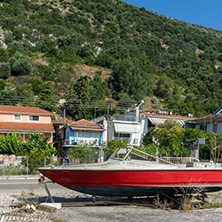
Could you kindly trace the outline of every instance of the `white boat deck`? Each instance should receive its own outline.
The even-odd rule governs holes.
[[[89,164],[69,165],[62,166],[56,167],[49,167],[52,169],[71,170],[75,169],[76,170],[159,170],[209,170],[216,169],[220,170],[222,169],[222,165],[220,164],[213,163],[209,162],[202,163],[200,162],[196,162],[192,163],[192,166],[183,164],[174,165],[166,164],[159,163],[154,161],[136,160],[124,160],[124,161],[116,159],[109,159],[108,161],[100,163]]]
[[[120,147],[114,153],[109,160],[104,162],[91,164],[67,165],[56,167],[50,167],[47,169],[70,170],[126,170],[213,170],[211,169],[218,170],[222,170],[222,164],[210,162],[189,162],[186,164],[174,164],[170,162],[135,149],[131,147],[126,147],[124,152],[124,148]],[[122,156],[122,159],[117,157]],[[133,157],[137,159],[133,159]]]

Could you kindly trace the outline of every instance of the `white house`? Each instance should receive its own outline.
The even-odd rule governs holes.
[[[185,123],[185,122],[189,120],[193,120],[197,118],[190,116],[172,115],[171,113],[167,114],[163,113],[140,113],[140,116],[143,116],[143,118],[146,118],[147,127],[147,131],[150,131],[151,128],[156,128],[161,123],[163,123],[168,119],[174,120],[181,124],[181,128],[182,126],[184,129]]]
[[[142,137],[143,132],[144,134],[145,119],[139,118],[139,119],[134,115],[113,115],[115,116],[111,116],[109,120],[104,116],[98,118],[91,121],[94,121],[103,124],[105,130],[103,134],[103,139],[101,139],[105,142],[111,140],[119,141],[119,140],[123,141],[127,141],[129,145],[139,146],[141,145]]]
[[[138,113],[130,112],[125,115],[116,115],[110,116],[107,121],[107,117],[103,116],[93,120],[92,121],[103,125],[105,130],[103,134],[103,141],[105,142],[109,140],[122,141],[127,141],[129,145],[140,146],[142,145],[142,141],[143,135],[147,133],[152,128],[157,128],[160,123],[164,123],[168,119],[172,119],[178,121],[181,125],[181,127],[184,127],[185,121],[189,120],[193,120],[197,118],[185,116],[182,116],[169,114],[169,115],[165,114],[147,113],[141,113],[143,112]]]

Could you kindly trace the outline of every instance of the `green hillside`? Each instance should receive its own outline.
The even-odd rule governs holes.
[[[119,0],[53,0],[49,1],[27,0],[5,0],[0,2],[0,104],[10,105],[39,106],[50,111],[55,111],[55,106],[61,98],[65,98],[67,102],[67,114],[74,119],[85,118],[89,119],[105,113],[107,104],[105,98],[113,99],[115,107],[112,112],[123,112],[124,108],[131,106],[134,102],[148,97],[152,98],[153,104],[144,111],[148,111],[154,108],[172,111],[177,114],[185,115],[191,111],[196,116],[201,116],[213,112],[221,105],[222,63],[222,49],[221,32],[167,18],[151,12],[143,8],[138,8]]]

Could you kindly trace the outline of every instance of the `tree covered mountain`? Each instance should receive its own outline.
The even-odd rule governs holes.
[[[65,98],[67,102],[67,113],[74,119],[94,117],[97,107],[97,115],[106,112],[105,104],[105,97],[111,98],[118,102],[115,112],[131,105],[135,102],[148,96],[152,98],[154,108],[160,108],[173,111],[178,114],[185,115],[189,112],[193,112],[196,117],[215,111],[221,104],[222,64],[222,32],[186,23],[165,17],[149,11],[144,8],[138,8],[119,0],[4,0],[0,4],[0,104],[13,105],[39,106],[53,112],[60,98]],[[82,63],[94,68],[94,72],[90,74],[86,72],[78,72],[78,68]]]

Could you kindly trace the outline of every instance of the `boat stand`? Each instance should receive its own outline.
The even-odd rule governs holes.
[[[46,182],[43,183],[46,191],[48,195],[48,196],[45,202],[47,202],[49,198],[53,204],[54,203],[55,203],[48,188]],[[49,182],[48,181],[48,183],[49,183]]]
[[[92,197],[91,201],[90,199],[85,201],[63,202],[62,204],[62,207],[76,207],[95,206],[104,206],[117,205],[121,205],[138,206],[149,207],[153,207],[153,204],[151,203],[151,199],[147,197],[135,198],[126,198],[114,200],[96,200],[96,196],[92,196]]]
[[[44,184],[44,187],[48,195],[46,200],[45,202],[46,204],[49,198],[53,204],[54,203],[55,203],[48,188],[47,183],[54,183],[51,181],[45,182],[45,178],[41,176],[38,180],[38,181],[40,185],[43,184]]]

